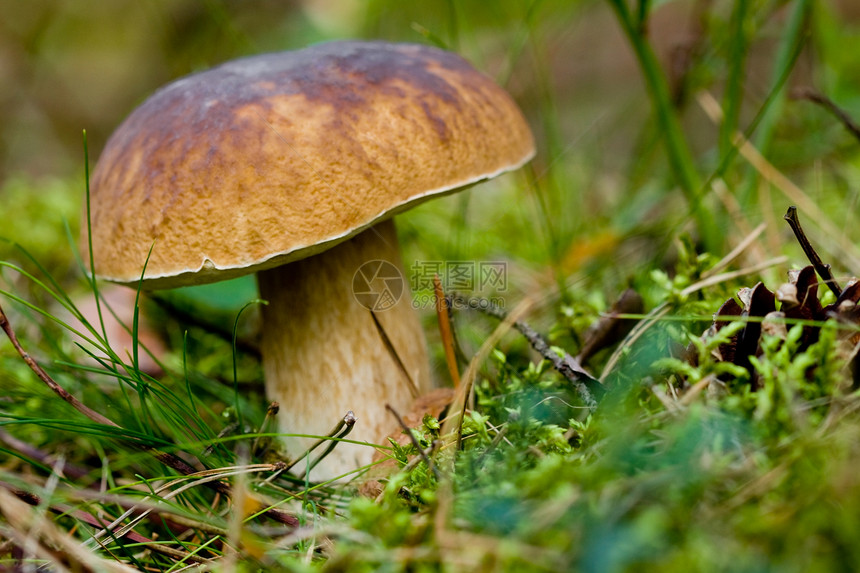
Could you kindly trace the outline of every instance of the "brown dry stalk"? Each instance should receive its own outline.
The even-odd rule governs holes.
[[[435,275],[433,280],[436,309],[441,339],[449,372],[455,389],[459,387],[461,381],[455,353],[455,343],[451,325],[448,301],[446,297],[439,276]]]
[[[841,108],[827,96],[810,87],[799,87],[792,92],[792,97],[799,99],[805,99],[822,107],[828,111],[842,123],[846,130],[848,130],[856,139],[860,140],[860,128],[846,111]]]
[[[831,290],[837,298],[841,295],[842,289],[837,283],[833,276],[829,265],[824,264],[817,252],[808,239],[800,223],[796,206],[790,206],[787,211],[784,217],[794,233],[797,240],[808,259],[817,273]]]
[[[600,381],[585,370],[576,358],[567,353],[562,357],[556,354],[544,338],[526,323],[520,320],[515,320],[510,324],[525,337],[533,348],[570,382],[590,411],[594,411],[597,407],[597,401],[593,394],[601,395],[604,390]],[[508,321],[508,315],[502,310],[486,301],[480,301],[486,304],[469,305],[469,301],[456,293],[451,295],[452,299],[466,306],[471,306],[478,310],[503,322]]]

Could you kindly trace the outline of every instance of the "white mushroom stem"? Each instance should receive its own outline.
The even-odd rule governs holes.
[[[325,436],[350,409],[358,420],[347,439],[380,443],[393,427],[393,420],[384,405],[389,404],[397,410],[405,411],[417,395],[429,389],[429,369],[424,336],[416,313],[412,306],[407,274],[403,271],[393,222],[386,221],[319,255],[258,273],[260,295],[269,302],[263,309],[263,330],[262,345],[267,397],[280,403],[279,426],[283,433]],[[399,301],[390,308],[373,312],[361,304],[353,293],[353,281],[357,270],[366,262],[383,260],[400,269],[403,289]],[[375,449],[370,446],[341,443],[310,474],[315,481],[334,478],[371,462]],[[291,457],[299,456],[317,439],[288,436],[283,440]],[[384,281],[378,280],[371,284],[375,293],[385,289]],[[305,467],[301,462],[296,468],[300,473]]]

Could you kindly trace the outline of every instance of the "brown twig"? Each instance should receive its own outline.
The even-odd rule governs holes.
[[[94,422],[121,430],[125,430],[121,426],[87,406],[66,390],[51,377],[22,347],[6,315],[0,305],[0,326],[7,336],[15,349],[25,362],[37,376],[44,383],[59,396],[81,413]],[[163,464],[185,475],[195,474],[197,470],[176,455],[160,451],[148,444],[144,443],[137,439],[125,437],[125,440],[133,446],[151,454]],[[296,527],[300,524],[297,518],[285,512],[275,509],[268,509],[265,514],[281,523],[292,527]],[[230,495],[230,487],[226,483],[215,481],[208,484],[211,488],[226,495]]]
[[[594,393],[603,394],[603,388],[601,382],[586,371],[574,357],[567,353],[562,357],[552,350],[543,337],[523,321],[515,321],[513,325],[529,342],[534,349],[544,358],[550,361],[554,368],[572,384],[589,410],[593,412],[597,407],[597,402]],[[476,299],[470,300],[455,293],[451,293],[451,298],[469,308],[473,308],[500,320],[504,320],[507,316],[505,312],[485,299],[477,299],[478,304],[474,304]]]
[[[838,299],[843,289],[838,284],[831,273],[830,266],[823,263],[816,251],[807,238],[800,224],[796,206],[790,206],[784,216],[795,235],[801,247],[817,273]]]
[[[820,106],[827,110],[840,121],[843,125],[856,139],[860,140],[860,128],[853,120],[849,114],[834,103],[830,98],[810,87],[800,87],[792,91],[792,96],[796,99],[804,99]]]

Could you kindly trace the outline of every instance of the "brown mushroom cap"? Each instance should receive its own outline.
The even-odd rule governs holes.
[[[110,138],[93,175],[91,189],[92,244],[97,275],[124,284],[138,281],[151,247],[144,283],[145,288],[162,288],[209,282],[253,272],[314,255],[431,196],[447,193],[522,165],[534,155],[534,141],[522,114],[507,93],[457,55],[427,46],[376,42],[331,42],[302,50],[243,58],[179,80],[158,91],[133,112]]]

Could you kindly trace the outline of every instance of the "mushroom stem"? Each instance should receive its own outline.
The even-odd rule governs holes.
[[[322,254],[258,273],[260,295],[270,303],[263,308],[262,349],[268,399],[280,402],[279,426],[282,433],[322,436],[351,409],[358,420],[350,438],[375,444],[382,440],[392,424],[385,407],[387,403],[396,409],[407,409],[418,393],[425,393],[430,387],[429,367],[424,336],[417,315],[412,307],[409,286],[401,261],[393,221],[385,221]],[[370,446],[342,443],[311,472],[311,480],[325,480],[334,478],[371,462],[375,450]],[[298,456],[314,443],[315,438],[284,436],[289,456]],[[299,462],[297,472],[305,469]]]

